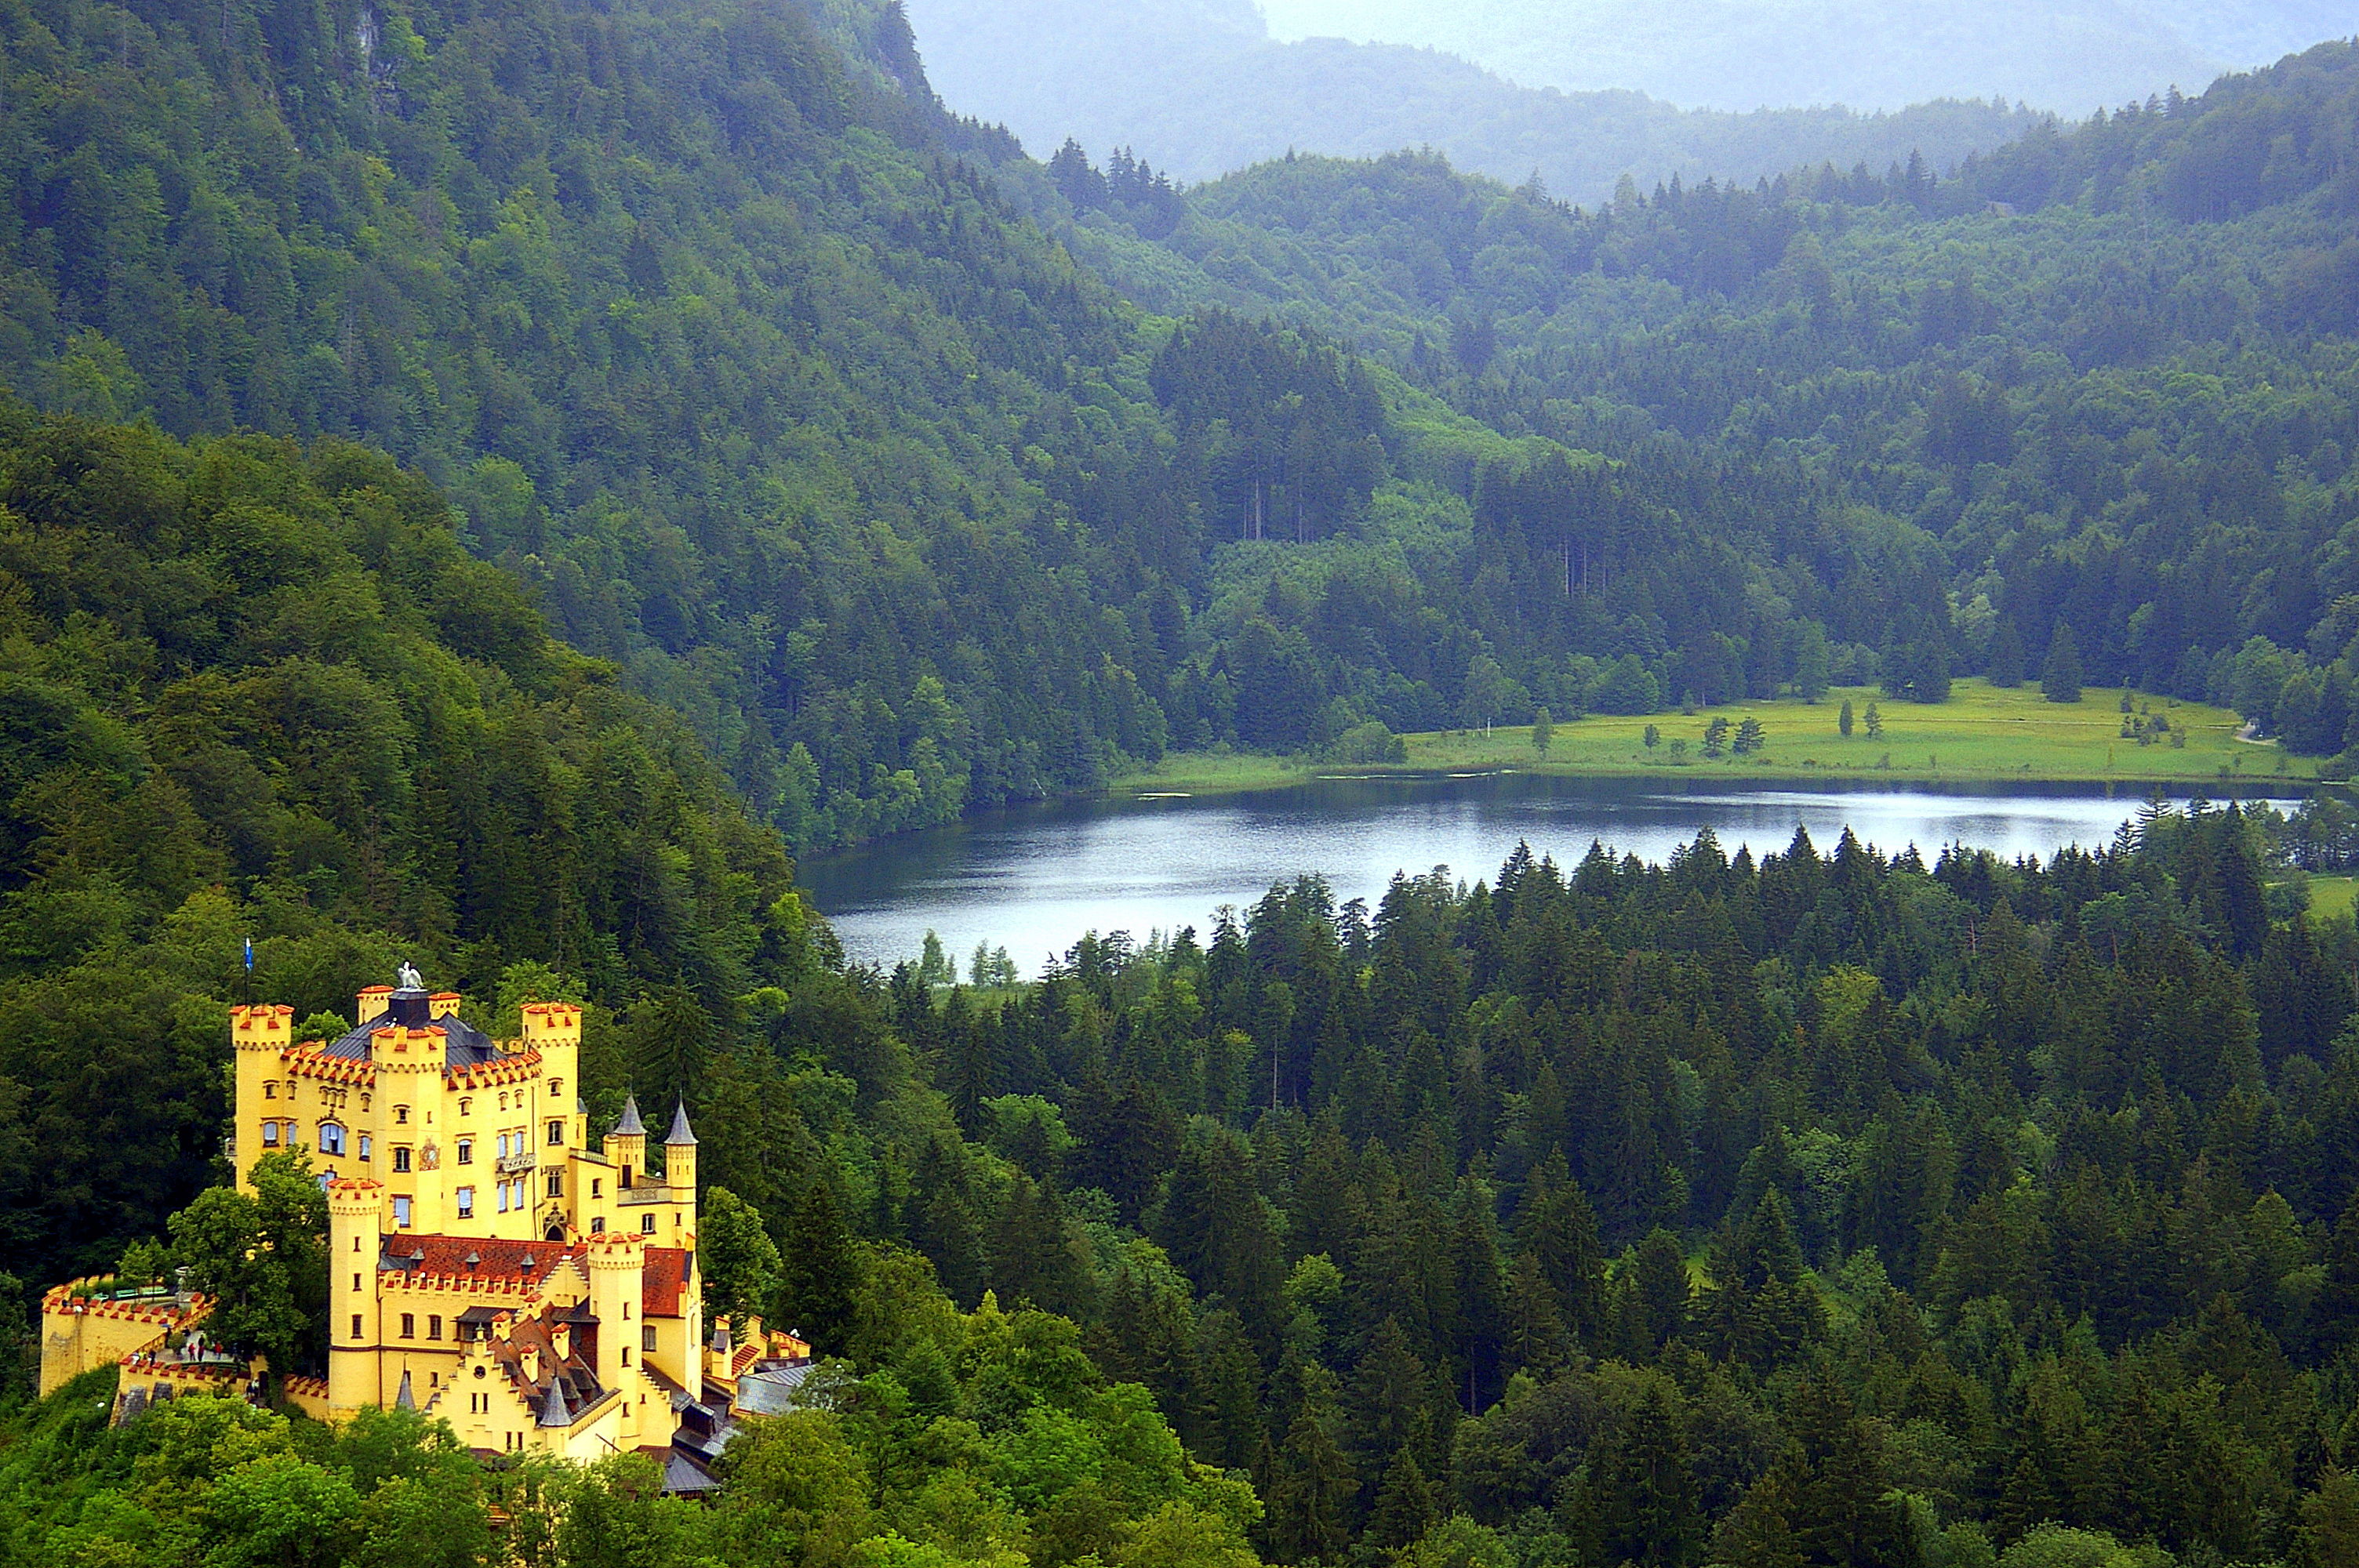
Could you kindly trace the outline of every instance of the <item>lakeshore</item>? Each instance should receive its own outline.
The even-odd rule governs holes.
[[[2322,759],[2290,755],[2274,741],[2242,740],[2243,720],[2232,710],[2152,694],[2130,692],[2131,713],[2122,713],[2120,688],[2088,688],[2079,704],[2047,703],[2036,684],[1999,689],[1978,678],[1957,681],[1948,702],[1928,706],[1886,698],[1875,687],[1837,688],[1814,704],[1789,697],[1703,707],[1691,714],[1594,715],[1555,722],[1544,752],[1527,725],[1404,735],[1406,760],[1383,764],[1220,752],[1172,752],[1154,767],[1122,775],[1107,787],[1111,795],[1205,795],[1281,788],[1322,778],[1513,772],[1571,777],[1658,777],[1692,784],[1704,782],[1795,784],[1826,780],[1951,784],[2052,784],[2213,787],[2237,794],[2315,784]],[[1715,719],[1724,719],[1732,731],[1749,716],[1763,727],[1764,744],[1750,754],[1704,755],[1705,735]],[[1853,734],[1839,733],[1844,701],[1854,706]],[[1876,708],[1881,734],[1870,734],[1866,710]],[[2147,730],[2147,741],[2123,732],[2125,723]]]

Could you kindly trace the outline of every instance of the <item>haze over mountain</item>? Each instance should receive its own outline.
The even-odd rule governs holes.
[[[1636,0],[1473,0],[1444,5],[1430,0],[1271,0],[1263,7],[1272,36],[1282,40],[1326,38],[1436,49],[1460,55],[1527,86],[1587,91],[1632,88],[1682,105],[1734,110],[1819,103],[1886,110],[1940,97],[2002,95],[2075,116],[2177,86],[2192,93],[2223,70],[2254,67],[2353,30],[2350,8],[2319,0],[1997,0],[1964,8],[1919,0],[1839,0],[1804,5],[1793,0],[1702,0],[1671,8]]]
[[[1122,145],[1183,181],[1208,179],[1291,151],[1364,157],[1423,146],[1446,152],[1457,166],[1516,183],[1538,172],[1550,191],[1572,200],[1597,202],[1627,173],[1647,187],[1677,173],[1690,184],[1709,175],[1749,182],[1804,164],[1867,162],[1877,171],[1918,150],[1940,167],[2019,134],[2029,119],[1986,102],[1993,85],[1973,85],[1971,101],[1921,104],[1896,114],[1863,115],[1829,106],[1827,94],[1794,94],[1781,102],[1806,106],[1745,114],[1689,113],[1632,91],[1573,93],[1517,86],[1482,66],[1433,49],[1321,38],[1279,43],[1250,0],[916,0],[907,9],[929,77],[952,111],[1007,125],[1044,159],[1069,135],[1099,155]],[[2212,72],[2190,52],[2158,54],[2139,81],[2206,81]]]

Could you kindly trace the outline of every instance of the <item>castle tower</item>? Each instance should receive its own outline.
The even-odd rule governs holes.
[[[644,1262],[644,1246],[636,1233],[615,1232],[586,1238],[585,1248],[592,1314],[596,1317],[595,1371],[600,1386],[612,1391],[628,1384],[640,1327],[636,1310],[641,1300]]]
[[[606,1158],[616,1169],[618,1189],[631,1189],[645,1170],[647,1132],[634,1095],[628,1098],[621,1119],[603,1141],[603,1151]]]
[[[697,1165],[697,1141],[690,1129],[683,1102],[677,1102],[674,1119],[665,1140],[666,1161],[665,1184],[674,1190],[677,1201],[693,1202],[696,1189]]]
[[[283,1054],[292,1044],[292,1008],[282,1003],[231,1008],[230,1016],[235,1070],[235,1109],[231,1152],[238,1184],[249,1186],[253,1165],[262,1153],[290,1147],[285,1133],[274,1141],[266,1141],[265,1123],[274,1129],[296,1126],[295,1117],[278,1114],[289,1103],[266,1097],[266,1084],[276,1088]]]
[[[375,1072],[375,1170],[386,1184],[392,1209],[388,1229],[440,1234],[448,1220],[449,1184],[440,1173],[441,1136],[449,1130],[440,1116],[445,1094],[445,1044],[440,1030],[429,1030],[425,992],[407,989],[394,991],[387,1015],[371,1034],[371,1063]]]
[[[376,1279],[384,1225],[384,1187],[368,1178],[347,1178],[332,1182],[327,1194],[330,1215],[329,1255],[330,1407],[336,1415],[348,1415],[383,1399],[379,1379],[380,1309]]]
[[[544,1098],[548,1117],[564,1117],[568,1122],[568,1147],[574,1149],[588,1148],[586,1116],[580,1113],[578,1063],[582,1034],[582,1009],[567,1001],[528,1003],[520,1010],[521,1047],[539,1053],[542,1062]]]

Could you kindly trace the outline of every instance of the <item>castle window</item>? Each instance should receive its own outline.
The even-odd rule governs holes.
[[[462,1117],[470,1116],[472,1112],[472,1098],[462,1097],[459,1102],[459,1114]]]
[[[395,1222],[397,1228],[408,1228],[412,1222],[412,1198],[405,1195],[393,1198]]]
[[[642,1233],[651,1235],[656,1232],[656,1217],[654,1214],[649,1213],[642,1215]]]
[[[621,1361],[624,1366],[630,1366],[630,1347],[626,1346],[621,1348]]]
[[[409,1107],[397,1105],[395,1108],[395,1120],[397,1124],[408,1124]]]
[[[561,1146],[564,1141],[564,1123],[562,1119],[549,1119],[546,1127],[546,1142],[551,1146]]]
[[[407,1146],[399,1146],[393,1150],[393,1168],[397,1173],[405,1173],[410,1172],[412,1168],[411,1161],[412,1150]]]
[[[563,1177],[561,1172],[550,1171],[546,1175],[546,1196],[552,1198],[558,1198],[563,1196]]]
[[[358,1273],[353,1273],[352,1288],[354,1293],[358,1293],[362,1289],[362,1276]]]
[[[457,1217],[462,1219],[468,1219],[473,1217],[474,1188],[471,1186],[460,1186],[455,1192]]]
[[[561,1101],[562,1079],[550,1078],[547,1083],[547,1091],[553,1100]]]
[[[507,1213],[509,1206],[508,1201],[509,1187],[507,1183],[502,1182],[495,1184],[495,1201],[497,1213]]]
[[[357,1141],[357,1156],[360,1160],[368,1161],[372,1159],[373,1144],[373,1138],[371,1134],[364,1133],[359,1135]]]
[[[593,1199],[602,1195],[603,1179],[592,1177],[592,1190],[591,1195]]]
[[[321,1122],[319,1131],[319,1146],[321,1152],[328,1155],[340,1156],[344,1153],[344,1130],[341,1125],[332,1122]]]
[[[497,1157],[504,1162],[510,1155],[510,1143],[508,1135],[504,1132],[497,1135],[496,1147]]]
[[[440,1341],[442,1337],[442,1318],[438,1314],[429,1314],[426,1337],[429,1340]]]
[[[267,1099],[276,1099],[276,1082],[266,1082],[263,1086],[263,1098]]]
[[[643,1352],[653,1353],[658,1350],[658,1329],[650,1324],[642,1329],[641,1345]]]
[[[357,1340],[363,1337],[363,1318],[361,1314],[355,1314],[351,1316],[351,1337]]]
[[[498,1094],[498,1108],[505,1113],[508,1108],[508,1096],[506,1092],[503,1091]]]
[[[602,1216],[592,1218],[591,1228],[592,1234],[602,1234],[605,1231],[606,1226],[605,1220]]]
[[[415,1314],[405,1313],[400,1315],[400,1338],[414,1338],[416,1335]]]
[[[456,1162],[462,1165],[472,1164],[473,1139],[462,1137],[457,1140],[457,1147]]]
[[[279,1144],[279,1124],[275,1121],[264,1121],[262,1125],[262,1142],[266,1148],[276,1147]]]

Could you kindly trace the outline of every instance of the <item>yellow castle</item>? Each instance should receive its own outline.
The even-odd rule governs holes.
[[[704,1323],[696,1254],[696,1142],[683,1107],[676,1109],[655,1165],[635,1098],[593,1151],[578,1086],[582,1011],[563,1001],[526,1005],[519,1039],[496,1042],[459,1017],[460,996],[428,992],[408,965],[398,984],[359,992],[356,1026],[334,1041],[294,1041],[291,1008],[270,1003],[231,1010],[236,1104],[229,1150],[241,1185],[265,1153],[308,1150],[328,1195],[330,1362],[324,1389],[301,1388],[297,1401],[332,1421],[371,1405],[414,1408],[447,1421],[462,1442],[485,1454],[537,1452],[585,1460],[631,1449],[669,1454],[679,1489],[698,1489],[700,1463],[719,1446],[740,1392],[770,1406],[808,1361],[809,1346],[790,1336]],[[92,1307],[64,1307],[49,1336],[114,1346],[121,1334],[92,1336]],[[125,1360],[135,1368],[172,1362],[147,1346]],[[86,1358],[60,1356],[58,1381]]]

